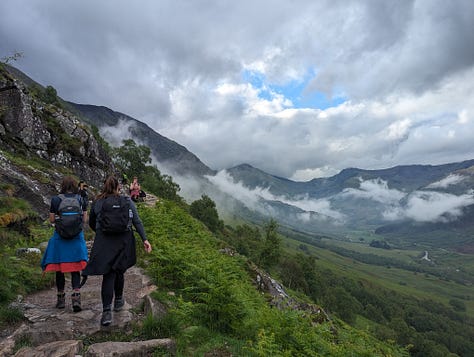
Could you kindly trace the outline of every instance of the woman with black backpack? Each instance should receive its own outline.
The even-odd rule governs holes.
[[[71,282],[73,291],[72,296],[72,307],[74,312],[81,312],[80,283],[80,272],[87,264],[88,254],[83,231],[83,223],[87,221],[87,208],[88,202],[82,199],[77,190],[77,181],[69,175],[62,179],[60,194],[52,197],[50,207],[49,221],[55,228],[53,235],[49,241],[41,262],[42,269],[46,272],[56,271],[57,302],[55,307],[61,309],[65,308],[65,273],[71,273]]]
[[[106,179],[102,191],[96,198],[91,208],[89,222],[89,226],[94,230],[96,234],[90,257],[90,261],[81,274],[85,277],[92,275],[103,275],[101,291],[103,310],[101,325],[106,326],[110,325],[112,321],[112,300],[114,311],[120,311],[124,305],[123,291],[124,287],[124,272],[136,263],[135,238],[132,229],[132,224],[141,238],[146,252],[150,252],[152,248],[146,237],[143,225],[140,219],[135,205],[130,197],[119,195],[120,189],[119,181],[115,177],[111,176]]]

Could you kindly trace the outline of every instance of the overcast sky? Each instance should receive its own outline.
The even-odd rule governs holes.
[[[237,1],[215,0],[190,1],[170,0],[128,1],[120,0],[82,1],[46,0],[1,0],[0,5],[0,57],[10,56],[17,50],[25,55],[14,64],[41,84],[54,86],[62,98],[79,103],[103,105],[145,122],[158,132],[185,146],[213,169],[228,168],[241,163],[248,163],[273,174],[299,180],[331,175],[346,167],[377,169],[403,164],[437,164],[474,159],[474,1],[470,0],[385,0],[293,0]]]

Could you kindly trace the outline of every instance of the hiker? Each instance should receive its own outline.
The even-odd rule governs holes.
[[[140,196],[141,187],[139,183],[138,184],[138,179],[136,176],[132,178],[134,179],[130,185],[130,195],[131,199],[135,202],[137,202]]]
[[[71,273],[71,283],[73,291],[71,296],[73,312],[77,312],[81,311],[80,285],[80,271],[86,267],[88,258],[88,254],[83,231],[83,225],[87,220],[87,210],[88,202],[81,197],[77,192],[77,181],[69,176],[65,176],[62,181],[59,195],[52,197],[50,207],[49,221],[55,228],[53,236],[49,239],[47,247],[41,261],[41,266],[44,272],[56,272],[57,301],[56,308],[61,309],[65,308],[65,273]]]
[[[119,182],[115,177],[111,176],[106,179],[101,192],[93,203],[90,212],[89,225],[96,234],[90,257],[89,263],[82,273],[84,277],[91,275],[102,275],[101,295],[103,308],[101,320],[101,325],[106,326],[110,325],[112,321],[112,299],[114,311],[120,311],[125,303],[123,295],[124,285],[124,272],[136,263],[135,238],[132,229],[132,224],[141,238],[146,252],[150,252],[152,248],[146,237],[143,225],[140,219],[135,205],[130,198],[119,194],[120,187]]]
[[[87,190],[88,186],[85,182],[81,180],[79,183],[78,188],[78,194],[87,202],[89,201],[88,197],[88,193]]]

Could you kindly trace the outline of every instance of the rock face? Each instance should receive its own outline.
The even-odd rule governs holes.
[[[253,278],[254,284],[259,291],[267,296],[268,303],[274,307],[281,310],[289,308],[290,309],[303,312],[307,316],[309,316],[314,324],[330,321],[330,317],[321,307],[317,305],[299,301],[289,295],[285,290],[282,284],[272,278],[269,274],[250,261],[248,261],[248,270]],[[220,250],[221,253],[230,256],[235,256],[239,254],[231,248],[227,247]]]
[[[298,301],[287,294],[283,286],[279,282],[274,279],[267,273],[252,263],[249,263],[249,271],[253,274],[255,278],[254,282],[258,290],[260,291],[268,296],[269,304],[279,309],[284,309],[288,308],[303,312],[305,315],[310,317],[314,324],[330,321],[328,314],[318,305]]]
[[[95,138],[90,128],[81,122],[71,113],[61,108],[59,100],[53,103],[45,103],[33,90],[18,79],[3,66],[0,70],[0,183],[14,187],[15,196],[26,198],[33,203],[35,209],[44,210],[49,203],[50,196],[57,193],[57,189],[61,179],[64,175],[71,174],[85,181],[92,187],[99,187],[106,175],[114,171],[114,167],[108,154]]]

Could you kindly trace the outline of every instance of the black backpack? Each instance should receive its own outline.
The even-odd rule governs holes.
[[[83,229],[82,214],[83,214],[81,200],[81,198],[78,194],[72,197],[68,197],[63,194],[57,195],[61,200],[60,205],[59,203],[58,211],[55,217],[55,228],[60,237],[67,240],[72,239],[78,235]]]
[[[131,230],[131,226],[133,215],[131,208],[130,201],[127,197],[121,196],[110,196],[103,199],[102,205],[98,214],[98,219],[100,228],[103,233],[107,234],[122,233]]]

